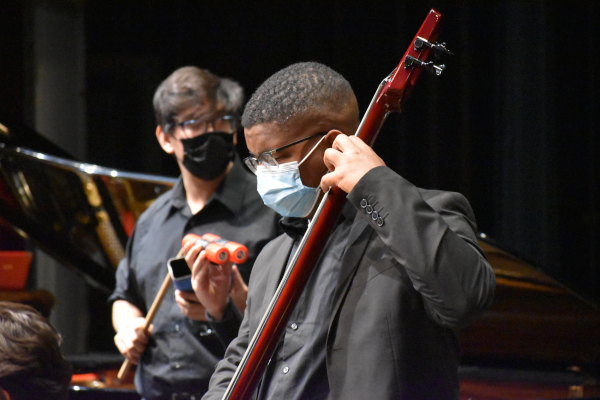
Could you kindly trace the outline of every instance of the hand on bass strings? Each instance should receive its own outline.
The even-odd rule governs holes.
[[[339,131],[333,130],[328,133],[327,139],[331,144],[331,148],[326,149],[324,155],[324,163],[330,172],[324,175],[321,180],[321,188],[325,193],[332,186],[337,186],[345,192],[349,193],[363,176],[372,169],[381,166],[385,166],[384,162],[373,150],[373,149],[356,136],[348,136]]]

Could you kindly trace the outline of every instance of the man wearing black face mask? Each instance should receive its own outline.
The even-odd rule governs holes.
[[[184,67],[177,70],[161,83],[154,96],[154,106],[157,122],[156,137],[164,151],[174,156],[182,173],[174,188],[157,199],[140,218],[127,246],[126,257],[121,261],[117,273],[117,286],[110,300],[113,304],[113,324],[116,330],[115,343],[124,356],[138,366],[135,381],[136,387],[145,399],[183,399],[200,398],[206,389],[215,364],[223,355],[227,345],[236,335],[245,305],[246,285],[255,258],[265,244],[279,233],[277,214],[265,206],[256,190],[256,180],[240,161],[235,151],[238,117],[243,101],[243,90],[237,83],[195,67]],[[236,267],[228,264],[218,271],[231,279],[230,299],[227,310],[228,317],[218,322],[208,320],[206,310],[194,293],[181,292],[171,287],[159,308],[149,332],[143,330],[144,319],[167,272],[167,260],[178,253],[183,237],[189,233],[197,234],[212,233],[247,246],[249,250],[248,261]]]

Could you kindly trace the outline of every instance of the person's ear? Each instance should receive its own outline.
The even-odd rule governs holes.
[[[161,126],[157,126],[156,131],[156,136],[159,143],[162,149],[168,154],[173,154],[174,150],[171,141],[175,139],[168,133],[163,130]]]
[[[328,148],[331,148],[334,142],[338,135],[343,134],[345,133],[335,129],[332,130],[330,130],[327,134],[325,140],[327,143]]]
[[[9,400],[11,399],[10,394],[6,391],[4,389],[0,388],[0,400]]]

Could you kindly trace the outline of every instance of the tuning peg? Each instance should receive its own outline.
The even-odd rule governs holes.
[[[442,65],[436,65],[432,62],[424,62],[420,60],[409,55],[407,55],[404,61],[404,65],[407,70],[415,66],[421,67],[431,73],[437,75],[435,76],[440,76],[444,69],[445,69],[445,65],[441,64]]]
[[[428,47],[432,49],[434,53],[434,58],[438,59],[442,54],[455,55],[451,51],[446,48],[446,43],[432,43],[421,37],[417,36],[414,42],[414,47],[416,51],[422,50],[423,46]]]

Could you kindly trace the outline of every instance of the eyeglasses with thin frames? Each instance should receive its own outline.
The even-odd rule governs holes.
[[[273,154],[277,152],[288,148],[295,145],[311,139],[318,136],[322,136],[327,134],[329,132],[319,132],[294,142],[278,148],[271,150],[266,151],[262,153],[257,157],[250,156],[244,159],[245,164],[247,165],[250,170],[256,174],[258,166],[261,165],[265,167],[269,170],[277,169],[279,165]]]
[[[171,133],[173,128],[178,126],[180,127],[189,134],[202,134],[208,131],[212,128],[212,131],[219,131],[228,133],[232,133],[238,129],[238,120],[236,116],[232,115],[224,115],[207,121],[203,119],[193,119],[180,122],[175,122],[171,124],[170,131]]]

